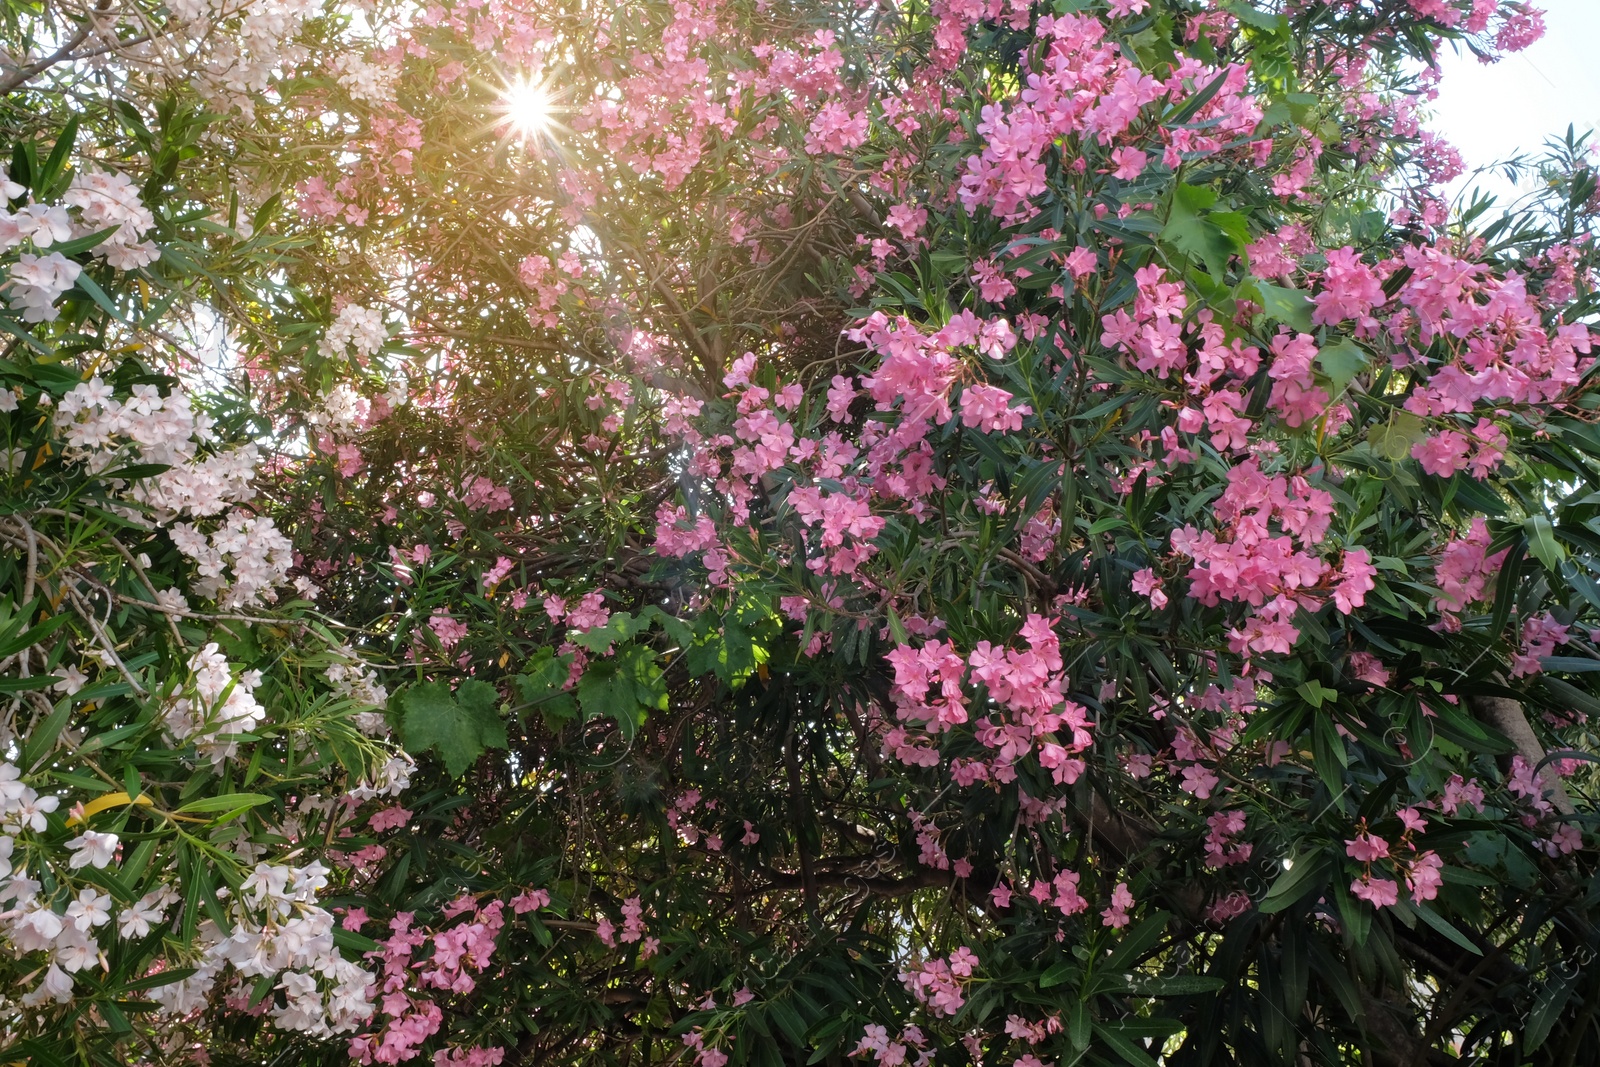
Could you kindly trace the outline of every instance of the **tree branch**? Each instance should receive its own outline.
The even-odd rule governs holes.
[[[1531,726],[1520,702],[1502,696],[1473,696],[1468,698],[1472,709],[1480,718],[1485,719],[1511,740],[1517,751],[1531,767],[1538,767],[1546,759],[1547,753]],[[1551,804],[1564,816],[1572,816],[1576,810],[1554,768],[1548,764],[1539,769],[1539,775]]]
[[[85,41],[93,30],[96,16],[106,13],[110,9],[112,0],[100,0],[94,9],[85,15],[84,22],[51,54],[36,62],[16,69],[0,80],[0,96],[7,95],[43,71],[71,57],[75,49]]]

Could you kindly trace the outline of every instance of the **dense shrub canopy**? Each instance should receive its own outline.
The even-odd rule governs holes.
[[[12,151],[0,224],[0,486],[0,1061],[142,1063],[1251,1065],[1586,1064],[1600,1035],[1593,716],[1600,706],[1600,401],[1593,360],[1595,175],[1587,142],[1571,134],[1535,164],[1540,192],[1515,206],[1444,200],[1462,160],[1424,124],[1440,48],[1470,48],[1489,62],[1538,38],[1540,13],[1515,0],[937,0],[932,4],[633,0],[614,9],[526,0],[341,3],[129,3],[7,9],[0,118]]]

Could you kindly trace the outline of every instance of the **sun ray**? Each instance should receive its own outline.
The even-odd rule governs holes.
[[[512,132],[525,139],[537,137],[548,131],[552,124],[553,112],[551,96],[543,83],[524,76],[510,80],[500,94],[499,109],[501,116],[499,124],[509,127]]]

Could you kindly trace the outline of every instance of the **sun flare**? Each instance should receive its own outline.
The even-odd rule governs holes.
[[[549,94],[542,84],[524,77],[511,80],[500,95],[500,109],[503,115],[502,122],[510,127],[513,132],[523,137],[532,137],[547,132],[552,120],[552,104]]]

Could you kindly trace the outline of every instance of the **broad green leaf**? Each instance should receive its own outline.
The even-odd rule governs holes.
[[[573,695],[563,688],[569,675],[570,656],[556,656],[554,649],[543,647],[537,650],[514,681],[523,700],[551,720],[559,723],[577,716],[577,707]]]
[[[408,688],[401,699],[405,712],[402,725],[406,746],[413,752],[435,751],[452,777],[460,777],[490,747],[505,748],[507,743],[504,723],[497,714],[495,689],[486,683],[473,679],[462,683],[457,697],[452,695],[444,682],[435,681]]]
[[[1369,362],[1367,353],[1353,341],[1347,338],[1343,338],[1322,348],[1316,358],[1316,364],[1330,382],[1336,395],[1344,390],[1355,377],[1367,369]]]
[[[1270,318],[1303,333],[1310,333],[1314,328],[1311,317],[1312,303],[1309,295],[1301,290],[1258,281],[1254,284],[1259,293],[1264,313]]]
[[[591,664],[577,684],[578,700],[586,719],[613,718],[626,738],[631,739],[652,710],[666,710],[667,700],[664,676],[649,649],[631,645],[619,652],[613,659]]]
[[[1166,223],[1160,234],[1161,240],[1185,255],[1200,261],[1213,279],[1219,280],[1223,278],[1229,256],[1239,250],[1233,237],[1218,223],[1205,217],[1204,212],[1216,202],[1217,194],[1212,190],[1180,183],[1175,189]]]
[[[1411,455],[1411,447],[1427,436],[1427,424],[1409,411],[1398,411],[1393,418],[1366,431],[1366,442],[1380,456],[1390,462],[1399,462]]]

